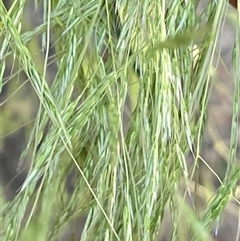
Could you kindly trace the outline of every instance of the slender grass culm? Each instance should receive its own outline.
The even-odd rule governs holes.
[[[32,1],[14,1],[8,10],[0,0],[0,90],[24,89],[25,83],[30,83],[27,90],[32,113],[18,125],[30,125],[26,135],[28,139],[18,165],[27,165],[27,174],[21,186],[12,200],[1,196],[1,240],[8,241],[34,240],[39,241],[52,240],[115,241],[151,241],[156,240],[203,241],[212,240],[217,236],[218,222],[229,200],[233,200],[240,176],[239,160],[237,154],[239,138],[240,54],[240,20],[239,9],[236,18],[237,32],[232,61],[234,91],[230,145],[225,176],[217,190],[210,190],[211,184],[204,188],[198,181],[196,173],[201,171],[198,163],[209,163],[200,156],[207,115],[208,103],[215,77],[213,66],[218,36],[227,13],[228,2],[223,0],[208,2],[201,14],[197,14],[197,1],[161,0],[87,0],[52,0]],[[10,125],[6,104],[12,93],[7,93],[6,101],[1,99],[2,111],[1,126]],[[29,23],[27,9],[29,5],[39,19],[34,23]],[[1,142],[7,134],[2,127]],[[205,202],[199,209],[198,204],[200,199]],[[230,1],[235,8],[237,2]]]

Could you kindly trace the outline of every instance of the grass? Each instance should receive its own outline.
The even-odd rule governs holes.
[[[8,12],[0,2],[1,27],[1,75],[10,67],[12,73],[6,78],[1,77],[1,85],[3,89],[18,82],[24,85],[22,76],[26,76],[31,88],[38,98],[33,107],[37,114],[20,161],[28,163],[28,175],[14,199],[3,203],[1,211],[1,239],[7,240],[60,240],[75,218],[86,215],[86,219],[81,240],[158,240],[161,230],[164,232],[165,213],[169,213],[171,222],[171,240],[210,240],[210,232],[212,225],[222,213],[229,199],[233,194],[240,176],[237,154],[240,83],[239,78],[240,74],[239,31],[237,35],[233,56],[234,76],[234,97],[231,138],[227,171],[220,187],[201,213],[197,208],[190,209],[183,198],[188,194],[192,200],[198,196],[199,185],[195,179],[194,174],[202,160],[200,151],[206,122],[207,107],[214,79],[211,72],[217,39],[221,28],[221,21],[227,13],[226,1],[219,1],[218,6],[211,0],[200,16],[196,16],[194,2],[185,5],[178,0],[166,1],[63,1],[35,1],[36,9],[41,13],[42,21],[35,27],[25,31],[24,26],[27,1],[15,1]],[[190,170],[187,166],[187,157],[190,153],[195,161]],[[182,230],[181,223],[186,220],[186,230]],[[7,119],[2,118],[2,126],[7,125]],[[197,57],[193,53],[198,45]],[[3,107],[7,105],[7,100],[2,102]],[[72,239],[78,234],[75,229]],[[192,182],[196,186],[191,190]],[[2,137],[8,134],[3,132]]]

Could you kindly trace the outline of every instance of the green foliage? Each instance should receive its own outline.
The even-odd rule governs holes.
[[[206,117],[207,106],[212,84],[211,68],[218,34],[221,28],[220,21],[226,14],[226,3],[220,0],[217,6],[211,1],[200,17],[196,17],[194,1],[189,1],[186,5],[180,1],[104,1],[94,0],[86,1],[36,1],[36,6],[43,9],[43,22],[28,31],[23,31],[24,8],[28,1],[16,1],[8,12],[0,2],[2,42],[0,53],[2,63],[0,73],[2,77],[10,57],[20,70],[14,70],[9,78],[1,80],[1,87],[18,80],[14,76],[15,72],[20,71],[25,74],[39,100],[35,122],[22,158],[28,157],[30,165],[27,177],[13,201],[6,202],[1,211],[2,229],[1,240],[58,240],[74,219],[82,215],[87,215],[81,240],[158,240],[167,206],[172,218],[172,240],[184,240],[179,229],[181,213],[186,212],[182,219],[188,219],[189,240],[210,240],[209,232],[212,224],[222,212],[240,176],[236,155],[240,87],[239,74],[234,78],[235,88],[231,149],[226,177],[216,196],[207,206],[203,215],[198,215],[179,201],[179,194],[183,191],[189,192],[189,184],[193,179],[193,174],[200,160],[200,150]],[[239,41],[236,47],[234,60],[236,74],[240,65]],[[187,168],[186,159],[190,152],[193,156],[195,161],[191,172]],[[50,60],[58,67],[52,81],[49,77],[51,71]],[[50,50],[55,52],[49,61]],[[36,56],[41,49],[44,54]],[[180,180],[184,180],[184,185],[180,186]],[[200,51],[193,54],[195,47]],[[32,48],[29,41],[35,41]],[[37,46],[40,39],[42,46]]]

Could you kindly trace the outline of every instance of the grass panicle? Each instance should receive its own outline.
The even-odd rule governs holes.
[[[206,206],[204,212],[200,214],[186,205],[184,198],[188,193],[193,200],[194,192],[190,186],[195,182],[194,174],[201,159],[201,149],[206,120],[208,102],[214,80],[212,69],[217,40],[221,27],[221,21],[226,15],[226,1],[210,1],[199,17],[196,13],[194,1],[148,1],[143,0],[137,1],[105,1],[101,0],[79,1],[75,0],[67,1],[37,1],[33,4],[28,1],[15,1],[8,12],[1,1],[0,6],[0,15],[1,43],[0,89],[10,85],[24,88],[25,79],[30,85],[30,92],[39,98],[33,104],[33,111],[35,118],[31,120],[31,132],[28,136],[28,142],[20,160],[28,165],[27,176],[12,201],[2,200],[1,217],[1,240],[49,240],[62,240],[72,222],[81,216],[86,216],[81,240],[141,240],[145,241],[156,240],[164,233],[165,218],[168,214],[171,225],[170,240],[210,240],[210,232],[212,225],[221,214],[237,186],[240,175],[237,153],[239,117],[240,76],[239,27],[233,56],[234,76],[234,88],[232,124],[228,166],[225,179],[215,195]],[[41,21],[25,30],[24,22],[28,4],[32,5]],[[187,157],[190,153],[195,162],[189,171]],[[4,77],[9,65],[11,70],[8,77]],[[72,237],[77,239],[79,225]],[[2,116],[2,125],[6,125],[6,120]],[[183,219],[187,230],[182,230]],[[3,107],[8,105],[7,100],[2,102]],[[7,114],[7,109],[3,108],[2,115]]]

